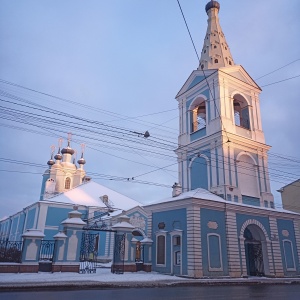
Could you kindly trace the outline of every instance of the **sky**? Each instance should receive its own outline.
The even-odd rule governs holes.
[[[0,218],[10,215],[39,200],[42,177],[51,154],[51,146],[55,144],[57,152],[58,139],[63,137],[65,146],[68,132],[72,132],[72,147],[78,151],[77,160],[81,151],[80,143],[85,143],[84,156],[86,160],[85,171],[97,182],[145,204],[171,196],[171,185],[177,181],[177,168],[175,152],[178,134],[178,114],[175,96],[193,70],[197,69],[198,62],[176,0],[91,0],[87,1],[71,0],[26,0],[0,0],[0,114]],[[237,0],[228,1],[220,0],[220,22],[235,63],[241,64],[263,89],[260,97],[263,127],[267,144],[272,146],[269,157],[272,192],[280,207],[280,195],[276,190],[300,177],[299,130],[299,96],[300,70],[299,18],[300,4],[298,0],[267,0],[263,1]],[[197,49],[200,54],[207,26],[206,0],[181,0],[180,2]],[[142,134],[148,130],[151,136],[145,140]],[[34,118],[23,113],[36,113]],[[13,115],[8,121],[8,109]]]

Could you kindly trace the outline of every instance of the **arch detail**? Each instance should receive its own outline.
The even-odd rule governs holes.
[[[188,109],[191,110],[195,109],[198,105],[204,101],[205,102],[207,101],[207,97],[205,95],[201,94],[200,94],[196,96],[195,96],[190,105]]]
[[[250,157],[253,161],[253,162],[256,166],[257,163],[255,159],[251,153],[243,151],[242,151],[236,156],[236,160],[239,160],[240,157],[244,155],[246,155]]]
[[[244,232],[246,228],[250,225],[255,225],[259,227],[263,232],[266,238],[266,240],[269,240],[269,237],[267,232],[264,226],[258,221],[254,219],[250,219],[245,222],[244,223],[241,228],[240,233],[240,237],[243,237]]]

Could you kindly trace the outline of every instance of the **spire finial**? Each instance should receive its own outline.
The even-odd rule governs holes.
[[[51,148],[51,159],[53,159],[54,151],[55,153],[55,147],[56,149],[55,145],[51,145],[50,150]]]
[[[219,13],[220,6],[219,2],[214,0],[210,0],[205,7],[206,12],[208,16],[208,25],[201,54],[200,63],[198,69],[199,70],[219,69],[225,67],[230,67],[234,65],[234,62],[230,50],[219,22],[218,11]]]
[[[81,145],[81,158],[83,158],[83,155],[85,151],[85,145],[83,142]]]
[[[69,132],[68,135],[68,147],[70,147],[70,143],[72,138],[72,133]]]
[[[59,138],[58,143],[59,150],[60,150],[62,146],[63,140],[62,138]]]

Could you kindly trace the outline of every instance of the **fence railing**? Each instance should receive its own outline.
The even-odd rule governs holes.
[[[51,261],[53,260],[53,256],[55,247],[55,240],[42,240],[41,242],[39,256],[39,261]]]
[[[23,242],[21,241],[6,241],[2,240],[1,242],[0,240],[0,262],[10,262],[21,263],[22,256],[22,252]]]

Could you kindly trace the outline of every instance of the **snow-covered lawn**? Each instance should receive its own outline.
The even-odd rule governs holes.
[[[164,281],[168,280],[172,281],[179,280],[185,280],[185,279],[174,276],[165,275],[154,272],[148,273],[144,272],[132,273],[116,274],[112,274],[109,268],[98,268],[96,274],[61,273],[19,273],[15,274],[9,273],[0,273],[0,284],[6,283],[35,282],[77,282],[87,281],[110,282],[135,282]]]

